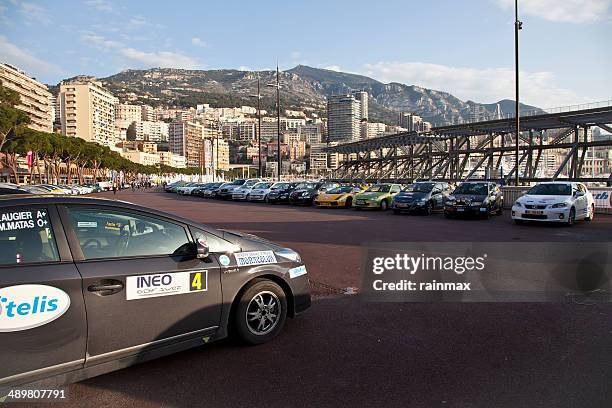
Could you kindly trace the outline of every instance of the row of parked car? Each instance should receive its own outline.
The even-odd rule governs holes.
[[[318,207],[390,210],[395,214],[408,213],[418,213],[430,215],[437,211],[442,211],[445,217],[474,216],[487,219],[491,215],[502,215],[504,210],[504,199],[502,190],[497,183],[486,181],[467,181],[455,186],[446,182],[430,181],[417,182],[407,185],[392,183],[379,183],[371,185],[359,184],[343,184],[331,181],[288,181],[274,182],[257,179],[238,179],[231,182],[201,183],[176,182],[165,186],[165,191],[179,194],[238,201],[264,202],[272,204],[283,203],[295,205],[314,205]],[[560,222],[571,225],[577,220],[593,220],[595,213],[594,198],[584,184],[576,182],[561,182],[546,182],[535,185],[515,201],[511,210],[513,220],[518,224],[528,221]]]
[[[0,183],[0,195],[9,194],[47,194],[70,195],[77,195],[88,194],[96,192],[103,191],[104,187],[99,184],[101,183],[91,184],[56,185],[50,184],[29,184],[19,185],[11,183]]]

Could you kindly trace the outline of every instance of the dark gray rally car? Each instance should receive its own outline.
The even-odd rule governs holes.
[[[306,269],[297,253],[255,236],[215,229],[173,215],[118,201],[72,197],[13,196],[0,199],[0,371],[0,388],[43,380],[58,383],[72,382],[233,335],[250,345],[269,341],[280,332],[287,316],[292,317],[310,307],[310,290]]]

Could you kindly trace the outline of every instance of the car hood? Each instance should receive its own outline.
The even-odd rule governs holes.
[[[397,200],[402,200],[400,199],[410,200],[424,198],[429,196],[429,193],[419,192],[404,192],[406,193],[401,193],[395,196],[396,201]]]
[[[365,192],[357,195],[355,198],[360,199],[374,199],[379,198],[390,193],[386,192]]]
[[[328,194],[324,193],[319,195],[319,200],[336,200],[350,193],[348,193]]]
[[[524,195],[519,197],[517,201],[528,203],[532,202],[535,203],[550,204],[556,202],[563,202],[571,200],[571,196],[562,196],[540,195]]]
[[[305,192],[312,193],[317,191],[314,189],[299,189],[297,190],[293,190],[292,193],[300,193],[300,194]]]
[[[482,201],[487,198],[487,195],[464,194],[452,194],[455,198],[456,200],[471,201]]]

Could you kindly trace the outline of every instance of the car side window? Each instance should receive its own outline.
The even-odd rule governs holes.
[[[213,234],[203,230],[191,227],[190,226],[194,239],[197,241],[203,239],[208,247],[210,253],[220,253],[231,252],[233,244]]]
[[[56,262],[60,260],[55,239],[47,209],[43,207],[11,207],[9,208],[0,208],[0,265],[12,265]]]
[[[121,210],[69,207],[68,210],[77,239],[85,259],[97,259],[142,256],[185,255],[194,251],[194,246],[189,239],[185,228],[180,225],[141,213]]]
[[[400,187],[398,186],[392,186],[391,191],[392,193],[396,193],[400,191]]]

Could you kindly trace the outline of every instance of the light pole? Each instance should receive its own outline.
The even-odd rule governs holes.
[[[260,75],[258,71],[257,76],[257,95],[249,95],[257,98],[257,107],[258,129],[257,133],[258,153],[258,177],[262,178],[262,160],[261,137],[261,113],[260,104],[262,96],[260,90]]]
[[[515,130],[516,134],[515,147],[515,185],[519,186],[520,181],[519,170],[519,140],[520,128],[519,95],[519,32],[522,28],[522,23],[518,18],[518,0],[515,0],[515,72]]]
[[[280,77],[278,64],[277,62],[276,75],[276,83],[271,84],[267,84],[267,86],[276,87],[276,97],[277,119],[277,159],[278,157],[277,164],[277,178],[279,182],[281,178],[281,169],[282,161],[280,145]]]

